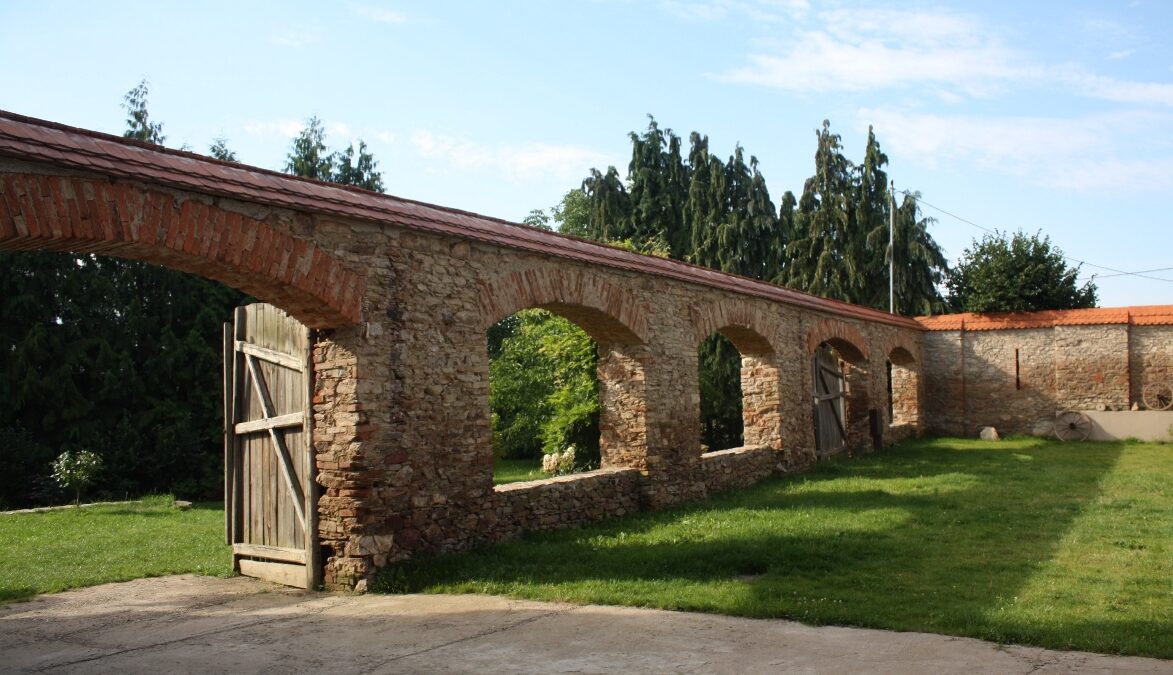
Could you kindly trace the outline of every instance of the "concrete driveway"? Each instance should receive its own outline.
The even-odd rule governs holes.
[[[743,619],[663,611],[520,601],[488,596],[350,595],[298,592],[246,578],[222,579],[176,575],[42,596],[32,601],[0,607],[0,672],[200,673],[545,673],[549,672],[700,673],[1117,673],[1173,673],[1173,661],[1001,646],[976,640],[925,634],[828,627],[817,628],[786,621]]]

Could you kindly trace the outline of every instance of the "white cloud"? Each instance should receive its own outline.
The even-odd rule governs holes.
[[[882,10],[836,10],[819,13],[815,19],[816,28],[798,31],[782,49],[771,53],[761,51],[748,56],[748,64],[717,76],[725,81],[763,85],[803,93],[822,93],[836,91],[858,92],[905,86],[930,86],[935,90],[959,90],[969,94],[986,92],[1003,81],[1027,76],[1033,71],[1021,54],[1001,43],[975,18],[947,11],[901,12]]]
[[[1110,60],[1122,60],[1130,57],[1135,53],[1135,49],[1126,49],[1112,52],[1106,57]]]
[[[1016,86],[1065,88],[1070,94],[1112,102],[1173,107],[1173,83],[1128,81],[1096,74],[1077,64],[1046,64],[999,38],[997,30],[977,17],[944,10],[914,11],[858,10],[821,11],[787,39],[783,48],[761,49],[746,56],[746,64],[715,76],[723,81],[772,87],[800,94],[839,92],[870,92],[903,88],[932,94],[948,102],[958,102],[961,96],[986,96]],[[1135,50],[1114,51],[1109,58],[1127,59]]]
[[[247,134],[261,136],[278,136],[286,138],[292,138],[298,135],[305,126],[304,120],[284,119],[272,121],[249,121],[243,125]]]
[[[369,5],[357,5],[353,9],[361,15],[375,22],[390,24],[402,24],[407,21],[407,17],[403,13],[388,9]]]
[[[1166,83],[1129,81],[1079,72],[1061,72],[1056,76],[1074,88],[1077,93],[1088,97],[1121,103],[1143,104],[1173,107],[1173,84]]]
[[[550,175],[561,180],[570,180],[583,177],[590,167],[605,163],[608,158],[603,154],[582,146],[540,143],[528,143],[514,147],[504,146],[490,147],[468,139],[423,130],[412,133],[411,142],[422,157],[446,163],[462,170],[500,169],[511,181],[520,182]]]
[[[373,134],[373,136],[376,140],[388,144],[394,143],[397,137],[392,132],[386,131],[378,131]]]
[[[1173,148],[1168,144],[1154,146],[1145,141],[1173,124],[1173,116],[1164,113],[1120,112],[1069,118],[1021,117],[984,118],[975,116],[919,114],[890,109],[862,109],[856,117],[861,128],[870,123],[883,130],[883,140],[889,151],[931,168],[943,165],[971,165],[1021,178],[1032,184],[1059,189],[1140,191],[1173,189]]]

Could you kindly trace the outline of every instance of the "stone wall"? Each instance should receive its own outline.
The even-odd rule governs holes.
[[[924,334],[924,353],[926,402],[923,408],[929,433],[974,436],[983,426],[994,426],[1002,433],[1030,433],[1044,428],[1057,412],[1065,410],[1126,410],[1140,399],[1142,383],[1157,378],[1168,378],[1173,357],[1173,325],[1140,326],[1118,323],[1102,325],[1058,325],[1046,327],[972,331],[932,330]]]
[[[1142,401],[1144,387],[1152,383],[1168,383],[1173,386],[1173,331],[1170,326],[1152,325],[1142,325],[1131,327],[1129,347],[1129,369],[1131,373],[1129,391],[1130,400],[1134,402]]]
[[[865,428],[874,414],[888,431],[886,360],[898,350],[921,362],[921,326],[905,319],[667,260],[640,255],[449,209],[310,181],[0,112],[0,250],[90,251],[133,258],[219,279],[273,303],[314,328],[313,442],[320,495],[317,514],[325,583],[332,588],[363,588],[379,567],[423,553],[460,549],[534,529],[572,525],[641,508],[659,508],[759,480],[773,472],[801,471],[814,461],[811,357],[820,344],[830,341],[851,363],[849,419],[858,452],[871,449]],[[493,487],[486,328],[528,307],[546,308],[580,325],[598,343],[603,468],[592,474],[511,487]],[[745,448],[701,456],[697,345],[715,331],[729,338],[741,353]]]
[[[866,419],[873,408],[887,424],[887,378],[863,375],[885,372],[887,355],[897,345],[919,360],[921,332],[913,328],[849,319],[750,296],[630,271],[603,268],[466,240],[389,227],[367,235],[390,263],[386,286],[386,305],[368,308],[363,340],[384,345],[369,354],[371,371],[389,374],[366,396],[384,411],[355,463],[372,472],[353,474],[353,482],[371,485],[330,488],[354,490],[371,516],[351,536],[375,547],[334,544],[329,565],[371,572],[381,564],[421,554],[462,548],[531,529],[571,525],[639,508],[659,508],[758,480],[774,472],[803,470],[813,462],[810,350],[826,339],[853,340],[861,359],[851,398],[862,452],[871,448]],[[604,410],[600,424],[603,473],[556,479],[550,484],[493,487],[486,329],[494,323],[526,307],[541,307],[574,321],[598,342],[598,377]],[[756,447],[701,456],[697,347],[712,332],[722,332],[741,350],[745,435]],[[342,230],[342,221],[319,223],[319,231]],[[339,586],[354,580],[349,574],[335,576]]]
[[[744,447],[706,453],[701,456],[702,470],[707,491],[711,494],[730,489],[750,486],[768,477],[776,472],[785,472],[785,467],[779,464],[779,453],[772,448],[759,446]]]

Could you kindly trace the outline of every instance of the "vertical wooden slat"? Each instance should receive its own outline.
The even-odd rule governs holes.
[[[233,482],[233,447],[235,422],[232,416],[233,405],[232,366],[235,359],[235,350],[233,336],[234,326],[230,323],[224,323],[222,331],[223,338],[222,351],[222,376],[224,432],[224,514],[225,544],[232,544],[232,511],[231,506]]]
[[[231,488],[231,543],[244,542],[243,521],[243,497],[244,485],[243,448],[239,438],[233,433],[231,448],[232,483]],[[234,310],[231,389],[233,393],[231,402],[232,410],[230,416],[234,423],[242,415],[240,396],[242,390],[241,355],[235,350],[235,341],[243,339],[246,331],[247,313],[245,309],[239,307]],[[233,555],[234,570],[239,571],[238,559]]]
[[[305,443],[306,469],[305,473],[306,485],[306,522],[305,537],[307,569],[307,588],[316,590],[321,584],[323,574],[320,550],[318,543],[318,501],[319,489],[316,479],[316,455],[313,442],[313,394],[314,388],[313,351],[315,332],[305,328],[305,344],[306,366],[303,372],[305,420],[303,426],[303,432]]]

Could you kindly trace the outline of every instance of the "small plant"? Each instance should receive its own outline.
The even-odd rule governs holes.
[[[53,462],[53,479],[62,487],[75,493],[75,507],[80,507],[80,496],[83,489],[94,481],[102,465],[101,457],[91,451],[83,449],[82,450],[62,452]]]
[[[573,473],[576,469],[578,449],[573,443],[564,448],[561,452],[548,453],[543,456],[542,463],[542,472],[548,474],[555,476],[563,475]]]

